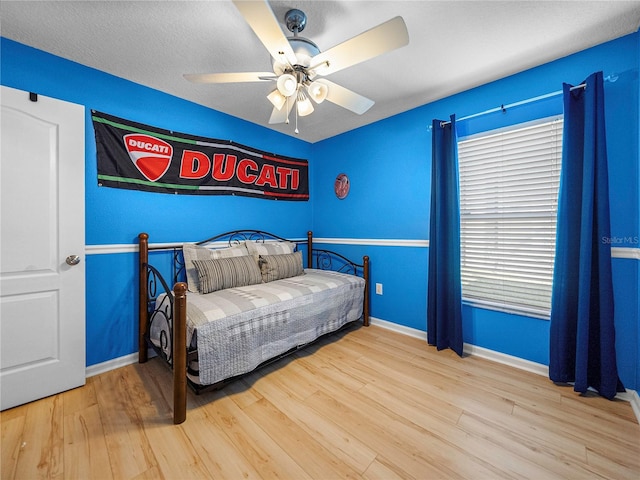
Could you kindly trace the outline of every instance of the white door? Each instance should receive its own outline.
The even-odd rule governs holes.
[[[84,125],[84,106],[40,96],[33,102],[27,92],[1,86],[0,211],[0,406],[2,410],[85,384],[85,324]]]

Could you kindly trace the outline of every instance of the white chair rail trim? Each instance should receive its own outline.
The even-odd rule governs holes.
[[[409,239],[366,239],[344,238],[314,238],[314,244],[354,245],[373,246],[402,247],[410,247],[429,248],[429,240]],[[138,250],[138,244],[108,244],[104,245],[85,245],[85,255],[113,254],[126,253],[136,253]],[[631,259],[640,260],[640,248],[630,247],[611,247],[612,258]],[[158,248],[168,248],[181,247],[183,243],[152,243],[149,247]]]

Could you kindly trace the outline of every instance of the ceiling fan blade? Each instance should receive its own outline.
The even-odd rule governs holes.
[[[373,106],[375,102],[346,88],[325,79],[315,80],[328,86],[327,100],[333,103],[360,115],[364,113]]]
[[[409,40],[408,32],[403,18],[399,16],[366,31],[313,57],[310,63],[316,74],[325,76],[364,61],[365,61],[408,44]]]
[[[277,79],[273,72],[243,72],[239,73],[221,73],[199,74],[183,74],[184,78],[195,83],[226,83],[249,82],[255,82],[273,80]]]
[[[295,103],[294,99],[288,99],[288,100],[279,111],[275,106],[273,109],[268,123],[270,124],[285,123]]]
[[[233,3],[243,16],[247,22],[274,59],[279,62],[294,65],[297,63],[296,55],[281,29],[277,20],[272,10],[266,0],[252,1],[234,0]]]

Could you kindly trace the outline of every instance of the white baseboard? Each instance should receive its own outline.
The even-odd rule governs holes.
[[[542,364],[517,357],[488,349],[470,344],[464,343],[464,353],[471,355],[473,355],[516,368],[534,373],[543,376],[548,377],[548,366]]]
[[[87,378],[104,373],[125,366],[138,362],[138,353],[134,353],[120,357],[104,362],[87,367],[85,374]]]
[[[101,374],[119,368],[132,364],[137,363],[139,357],[137,352],[87,367],[85,373],[86,378]],[[155,351],[148,349],[148,359],[155,357],[156,355]]]
[[[375,326],[379,326],[388,330],[394,331],[399,333],[426,341],[427,341],[427,335],[426,331],[423,331],[384,320],[374,317],[370,317],[370,324]]]
[[[548,367],[544,365],[499,352],[476,346],[471,344],[465,343],[463,347],[464,353],[481,357],[495,362],[504,364],[545,376],[548,376]],[[380,319],[374,317],[370,317],[371,324],[413,337],[427,341],[427,332],[400,325]]]
[[[637,391],[628,389],[627,388],[625,393],[617,393],[616,398],[626,401],[630,403],[637,420],[640,424],[640,397]]]

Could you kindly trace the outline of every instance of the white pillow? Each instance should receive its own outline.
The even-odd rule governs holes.
[[[296,243],[284,241],[265,242],[246,241],[245,244],[248,251],[251,254],[258,260],[260,255],[269,255],[290,254],[294,253],[296,247]]]
[[[188,287],[188,291],[196,293],[200,292],[199,283],[199,276],[193,261],[196,260],[204,260],[248,256],[249,253],[244,243],[243,243],[226,248],[216,249],[207,248],[193,244],[183,244],[183,253],[187,283]]]

